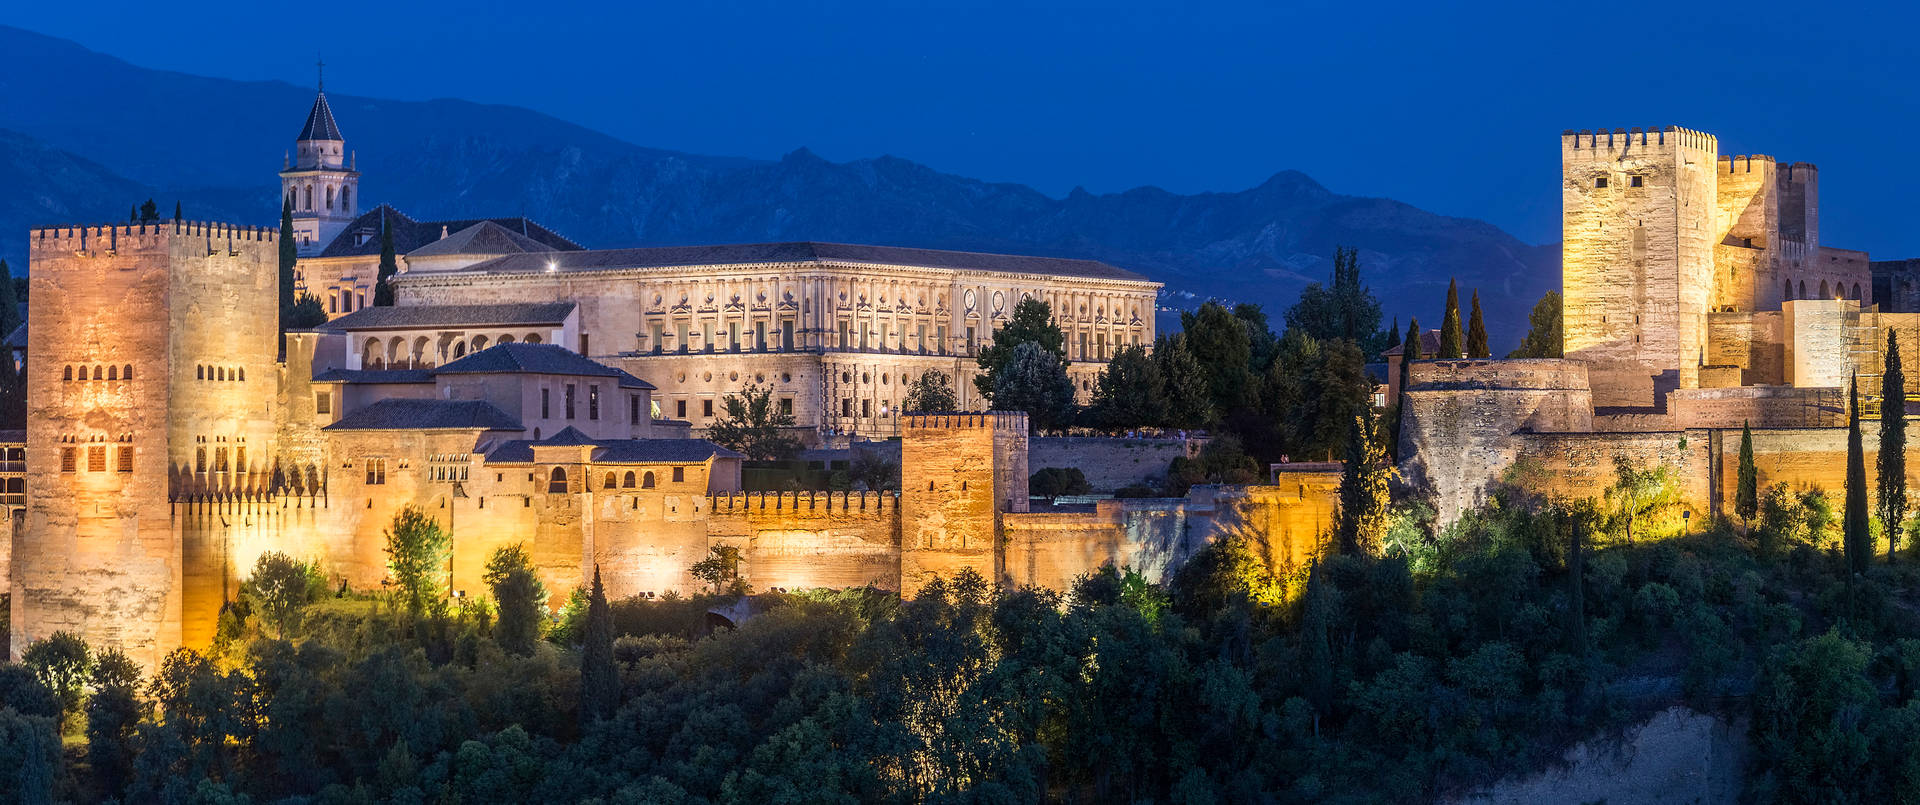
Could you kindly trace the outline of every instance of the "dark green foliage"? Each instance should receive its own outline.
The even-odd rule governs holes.
[[[738,547],[730,545],[713,546],[708,556],[692,565],[689,572],[691,576],[708,584],[713,594],[725,594],[731,591],[744,594],[746,590],[733,590],[738,582],[738,571],[741,559]]]
[[[1421,332],[1417,318],[1411,318],[1407,333],[1404,340],[1398,385],[1400,393],[1404,394],[1410,386],[1411,371],[1414,363],[1425,358],[1422,354]]]
[[[1033,473],[1029,482],[1029,494],[1039,497],[1055,498],[1064,495],[1082,495],[1091,494],[1092,490],[1082,470],[1077,467],[1062,468],[1048,467]]]
[[[277,551],[268,551],[259,556],[249,578],[242,586],[242,595],[252,609],[274,627],[276,635],[283,637],[297,624],[301,612],[311,599],[326,594],[325,581],[314,568]]]
[[[1166,389],[1166,413],[1165,426],[1173,428],[1198,428],[1214,420],[1217,415],[1210,396],[1205,371],[1191,351],[1183,334],[1173,334],[1159,338],[1152,356],[1159,367]]]
[[[140,222],[152,222],[160,220],[157,206],[154,199],[150,198],[139,206],[139,218]]]
[[[1471,309],[1467,335],[1466,357],[1478,359],[1490,357],[1488,339],[1477,289],[1471,295]]]
[[[924,372],[909,388],[903,400],[903,413],[934,412],[954,411],[957,405],[954,390],[950,376],[945,372],[930,369]]]
[[[1131,346],[1117,352],[1099,378],[1089,413],[1093,425],[1111,430],[1161,426],[1169,420],[1166,382],[1158,361],[1139,346]]]
[[[772,396],[773,387],[756,385],[747,386],[737,394],[727,394],[722,399],[722,416],[708,427],[707,438],[715,443],[741,453],[751,460],[765,461],[790,459],[799,452],[801,444],[794,432],[795,418],[792,412],[781,412]]]
[[[1440,341],[1436,358],[1443,360],[1452,360],[1464,357],[1464,346],[1457,286],[1457,280],[1450,280],[1440,333]]]
[[[1908,505],[1906,454],[1906,399],[1903,368],[1896,331],[1888,327],[1881,393],[1881,423],[1877,453],[1877,486],[1876,507],[1883,531],[1889,538],[1888,563],[1895,561],[1906,520]]]
[[[1249,402],[1247,396],[1251,383],[1252,342],[1247,321],[1236,316],[1219,302],[1209,301],[1193,313],[1182,312],[1181,317],[1186,349],[1200,362],[1209,397],[1218,413],[1226,413]]]
[[[611,716],[619,706],[620,682],[613,654],[614,633],[611,613],[602,582],[599,569],[596,565],[589,598],[584,639],[580,662],[580,698],[579,717],[583,728]]]
[[[135,750],[134,737],[138,724],[150,715],[150,710],[139,697],[140,670],[137,664],[115,648],[97,652],[90,680],[91,694],[86,705],[87,723],[87,756],[94,775],[103,792],[110,796],[117,796],[131,780]]]
[[[1286,329],[1322,341],[1338,339],[1353,343],[1367,354],[1373,354],[1391,344],[1379,341],[1378,323],[1381,315],[1380,306],[1372,291],[1361,280],[1356,248],[1337,247],[1330,286],[1312,283],[1302,290],[1299,300],[1285,315]]]
[[[1735,511],[1744,524],[1751,526],[1753,518],[1758,514],[1759,506],[1757,468],[1754,457],[1753,439],[1750,423],[1743,421],[1743,427],[1738,460]]]
[[[1347,555],[1377,555],[1386,531],[1389,496],[1389,484],[1394,472],[1387,459],[1379,428],[1370,415],[1363,414],[1353,417],[1349,435],[1344,467],[1338,491],[1339,509],[1335,525],[1336,542],[1341,553]]]
[[[1871,558],[1873,546],[1870,532],[1859,400],[1857,376],[1850,382],[1845,500],[1843,511],[1843,547],[1848,566],[1856,573],[1864,573]]]
[[[1052,319],[1050,306],[1046,302],[1028,297],[1017,304],[1006,325],[994,330],[992,343],[981,349],[978,358],[980,373],[973,378],[977,388],[981,394],[991,398],[998,383],[1001,370],[1010,362],[1020,344],[1035,343],[1062,364],[1066,361],[1065,336]]]
[[[392,306],[395,302],[395,291],[392,283],[398,271],[391,223],[382,211],[381,248],[375,284],[374,306]]]
[[[309,330],[326,323],[329,319],[325,306],[320,299],[312,295],[303,293],[282,322],[286,331]]]
[[[0,800],[27,805],[51,805],[55,800],[55,785],[60,766],[60,738],[56,719],[48,717],[28,715],[9,708],[0,709]]]
[[[1049,430],[1068,424],[1074,412],[1074,389],[1063,362],[1039,343],[1027,342],[1017,346],[997,373],[996,384],[989,396],[995,409],[1026,412],[1031,426],[1034,430]]]
[[[867,490],[877,491],[884,490],[898,490],[900,486],[900,464],[879,450],[856,449],[847,471],[850,482],[857,482],[863,484]]]
[[[407,505],[395,514],[389,527],[384,533],[389,572],[402,603],[414,614],[443,612],[447,605],[445,597],[446,567],[451,546],[451,537],[441,525],[417,506]]]
[[[1391,327],[1388,332],[1384,342],[1389,349],[1402,343],[1399,324],[1396,316]]]
[[[30,643],[21,654],[21,662],[33,672],[35,678],[59,698],[62,718],[78,713],[84,700],[85,686],[92,669],[92,658],[87,645],[80,637],[66,631],[57,631],[49,637]]]
[[[181,202],[177,201],[173,215],[173,221],[180,221],[184,220]]]
[[[9,350],[0,350],[0,428],[25,429],[27,416],[27,386],[25,374],[16,366]]]
[[[492,635],[504,651],[525,656],[533,653],[545,615],[546,589],[538,577],[531,558],[521,543],[496,549],[487,563],[482,580],[489,588],[498,611],[498,620]]]
[[[1562,307],[1562,298],[1559,291],[1547,291],[1529,314],[1529,330],[1518,348],[1508,354],[1507,358],[1563,358],[1564,349]]]
[[[24,322],[23,315],[20,308],[23,301],[18,293],[15,279],[8,264],[4,259],[0,259],[0,330],[9,335]]]

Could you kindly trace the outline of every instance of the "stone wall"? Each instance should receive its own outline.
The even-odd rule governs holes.
[[[900,498],[898,493],[868,492],[804,492],[796,493],[743,493],[710,498],[706,528],[712,544],[738,547],[742,560],[741,575],[757,589],[839,588],[871,585],[887,589],[900,589]]]
[[[1111,492],[1130,485],[1143,484],[1154,478],[1163,478],[1172,459],[1192,454],[1197,448],[1184,439],[1080,437],[1041,437],[1032,439],[1029,463],[1035,472],[1048,467],[1081,468],[1094,492]]]
[[[1445,521],[1482,501],[1486,483],[1514,462],[1519,445],[1512,434],[1524,430],[1547,432],[1583,432],[1593,428],[1592,404],[1584,363],[1566,360],[1504,360],[1496,361],[1431,361],[1414,363],[1411,389],[1404,394],[1399,454],[1403,479],[1415,487],[1431,491]]]
[[[911,595],[935,576],[950,577],[964,568],[971,568],[987,579],[1001,579],[1004,562],[997,545],[1003,509],[1023,511],[1027,508],[1026,415],[1017,413],[993,412],[982,414],[933,414],[908,417],[903,423],[900,548],[902,593]]]

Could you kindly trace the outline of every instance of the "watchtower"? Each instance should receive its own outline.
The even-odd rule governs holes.
[[[902,418],[901,567],[901,593],[910,597],[936,576],[950,578],[963,568],[971,568],[990,581],[1001,579],[1004,575],[1004,556],[999,540],[1003,513],[1028,511],[1028,418],[1026,413],[995,411],[982,413],[918,414]]]

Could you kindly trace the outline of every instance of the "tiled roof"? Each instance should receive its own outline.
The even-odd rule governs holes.
[[[1429,329],[1422,332],[1421,337],[1421,360],[1433,359],[1439,353],[1440,339],[1440,332],[1436,329]],[[1382,356],[1399,355],[1404,354],[1404,340],[1401,344],[1391,347],[1383,352]]]
[[[712,458],[744,458],[741,454],[703,439],[624,439],[553,442],[565,434],[565,430],[547,440],[512,440],[501,443],[485,457],[486,463],[530,463],[534,460],[533,447],[537,445],[562,444],[597,444],[590,460],[597,463],[700,463]]]
[[[626,372],[597,362],[557,345],[514,342],[494,346],[465,356],[431,371],[436,375],[478,373],[528,373],[585,376],[599,376],[617,378],[621,387],[651,389],[653,385]]]
[[[344,140],[323,91],[317,93],[314,105],[297,141],[324,140]]]
[[[555,303],[388,306],[365,307],[326,323],[317,329],[343,331],[428,327],[561,325],[576,306],[572,301]]]
[[[482,222],[491,222],[532,241],[560,251],[577,251],[582,248],[579,244],[525,217],[485,218],[429,221],[418,221],[388,205],[382,204],[364,213],[346,226],[320,253],[317,257],[370,256],[380,254],[380,234],[383,220],[392,226],[394,246],[397,254],[408,254],[440,240],[443,231],[452,232],[462,231]]]
[[[313,378],[313,382],[382,383],[433,383],[432,371],[423,369],[375,370],[353,370],[336,368],[320,373]]]
[[[26,431],[22,429],[11,429],[9,430],[0,430],[0,444],[24,444],[26,437]]]
[[[502,255],[553,252],[553,247],[511,230],[494,221],[486,220],[459,230],[407,253],[409,257],[444,255]]]
[[[560,431],[544,439],[538,441],[538,444],[545,446],[580,446],[596,444],[596,440],[589,437],[583,432],[572,426],[567,426]]]
[[[373,403],[348,414],[323,430],[425,430],[430,429],[525,430],[516,419],[491,403],[477,400],[431,400],[390,398]]]
[[[504,256],[472,266],[467,271],[493,273],[530,273],[548,270],[550,262],[559,271],[588,271],[732,264],[819,263],[860,263],[1045,275],[1146,282],[1146,277],[1105,263],[1089,260],[814,242],[771,243],[591,250],[554,254]]]

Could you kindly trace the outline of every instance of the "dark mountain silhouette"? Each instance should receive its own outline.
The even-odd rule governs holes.
[[[1358,246],[1364,277],[1381,297],[1388,316],[1416,315],[1437,326],[1447,279],[1481,290],[1496,348],[1518,340],[1531,304],[1559,281],[1557,248],[1527,245],[1486,222],[1436,215],[1393,200],[1340,195],[1296,171],[1283,171],[1256,187],[1236,192],[1181,195],[1150,187],[1097,196],[1080,189],[1058,199],[1019,184],[978,182],[890,155],[835,164],[802,148],[776,161],[696,155],[639,146],[523,108],[447,100],[404,102],[335,93],[328,96],[362,173],[362,198],[390,203],[421,218],[528,214],[591,248],[804,239],[1095,258],[1135,270],[1167,284],[1167,304],[1188,308],[1209,297],[1263,304],[1276,324],[1306,282],[1327,279],[1336,244]],[[0,78],[0,256],[23,262],[27,226],[121,218],[130,202],[183,200],[189,217],[272,224],[278,217],[277,170],[312,101],[312,90],[280,82],[243,82],[141,68],[60,39],[0,26],[0,53],[37,69],[0,74]]]

